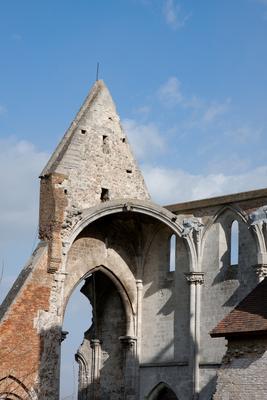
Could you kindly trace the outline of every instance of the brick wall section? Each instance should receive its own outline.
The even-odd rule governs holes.
[[[34,320],[38,314],[38,310],[48,310],[52,275],[47,274],[47,252],[44,252],[34,270],[20,291],[7,312],[0,326],[0,357],[1,361],[0,370],[0,379],[10,375],[21,381],[28,389],[34,388],[37,383],[40,357],[42,346],[39,334],[34,326]],[[0,383],[0,393],[8,391],[11,387],[16,394],[25,397],[25,393],[18,383],[13,383],[8,380],[2,380]]]
[[[49,267],[48,265],[49,272],[53,272],[57,270],[61,262],[62,249],[61,238],[61,231],[64,220],[65,211],[68,203],[66,194],[61,184],[66,180],[66,175],[54,173],[41,178],[40,193],[40,206],[39,229],[39,236],[41,240],[48,240],[49,244]]]

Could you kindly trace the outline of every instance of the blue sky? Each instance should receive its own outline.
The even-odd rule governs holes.
[[[266,136],[267,106],[267,0],[207,0],[203,1],[167,0],[61,0],[55,1],[11,0],[0,4],[0,180],[1,184],[0,209],[0,261],[4,266],[4,276],[0,289],[2,298],[37,242],[38,186],[38,174],[79,108],[95,79],[96,63],[100,61],[100,77],[108,85],[155,202],[164,204],[267,186]]]

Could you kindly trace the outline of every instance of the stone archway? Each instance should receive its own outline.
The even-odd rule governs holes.
[[[130,392],[134,391],[134,372],[136,365],[136,341],[135,337],[127,335],[128,324],[127,321],[127,306],[125,307],[125,300],[114,282],[102,267],[96,269],[85,279],[85,283],[81,291],[89,300],[93,309],[93,318],[91,327],[85,332],[83,343],[79,348],[75,358],[79,365],[79,380],[78,399],[80,400],[109,398],[110,392],[118,400],[122,399]]]
[[[170,234],[174,232],[179,236],[184,243],[184,251],[188,257],[189,264],[193,265],[194,256],[190,250],[192,244],[189,237],[181,238],[181,228],[172,213],[149,204],[140,204],[134,201],[129,205],[119,202],[110,203],[108,208],[101,205],[89,212],[85,211],[81,219],[69,235],[68,243],[65,247],[66,252],[63,309],[77,283],[101,273],[113,283],[114,290],[119,296],[121,304],[119,308],[125,310],[120,319],[125,315],[125,329],[119,332],[114,329],[110,329],[116,336],[115,343],[112,350],[123,358],[123,374],[120,372],[122,361],[117,362],[117,373],[119,377],[113,377],[112,382],[125,388],[121,391],[121,395],[137,396],[138,361],[140,356],[141,328],[140,318],[145,309],[149,307],[148,303],[142,305],[142,294],[141,290],[143,283],[149,285],[148,281],[144,276],[144,272],[155,241],[158,237],[155,233],[159,232],[159,236],[168,248]],[[99,381],[104,381],[103,375],[110,369],[110,376],[116,371],[116,367],[111,368],[112,362],[109,351],[105,349],[105,340],[98,335],[93,335],[92,329],[86,332],[84,342],[77,352],[76,359],[80,365],[79,386],[80,400],[97,397],[94,392],[102,393],[99,398],[105,398]],[[188,285],[182,275],[183,282],[187,291]],[[170,273],[167,266],[166,274]],[[109,357],[106,363],[105,357]],[[170,288],[170,299],[172,293]],[[116,392],[118,388],[111,391]],[[152,285],[150,290],[154,290]]]
[[[172,389],[165,383],[164,382],[160,382],[150,393],[146,398],[146,400],[178,400],[177,396],[176,395]]]

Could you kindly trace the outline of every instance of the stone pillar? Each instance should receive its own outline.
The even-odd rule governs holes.
[[[137,338],[133,336],[121,336],[120,339],[123,348],[124,364],[124,395],[123,400],[135,400],[137,397],[137,367],[138,363],[136,355],[137,343]]]
[[[100,392],[99,388],[100,384],[100,379],[101,357],[101,343],[99,339],[91,339],[90,342],[90,346],[92,350],[91,376],[90,395],[90,399],[95,400],[101,399],[100,398]]]
[[[139,361],[141,354],[141,334],[142,314],[142,298],[143,284],[141,279],[137,279],[139,280],[136,280],[137,292],[137,309],[136,328],[136,335],[138,340],[137,341],[137,358]]]
[[[192,399],[197,400],[199,397],[200,388],[199,365],[199,358],[200,336],[200,312],[201,292],[200,285],[204,284],[203,272],[191,272],[186,274],[186,278],[190,286],[190,325],[191,347],[191,361],[193,376],[193,394]]]
[[[138,377],[139,371],[139,367],[141,356],[141,347],[142,325],[142,310],[143,288],[143,282],[140,278],[136,280],[137,294],[137,308],[135,322],[135,334],[137,338],[136,345],[136,361],[135,366],[136,370],[135,375],[136,373],[136,380],[135,378],[136,384],[136,397],[138,396],[139,390],[139,381]]]

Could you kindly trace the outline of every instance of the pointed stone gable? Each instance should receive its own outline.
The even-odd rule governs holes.
[[[49,271],[54,272],[59,268],[62,258],[62,240],[68,232],[75,224],[76,219],[84,210],[110,200],[123,199],[128,199],[146,200],[150,198],[140,171],[133,156],[127,139],[121,127],[114,103],[106,86],[102,81],[97,80],[76,117],[41,174],[39,232],[39,238],[49,242],[48,255],[50,260]]]
[[[142,176],[131,151],[128,141],[122,129],[115,105],[108,90],[103,81],[97,81],[93,87],[76,117],[40,176],[45,177],[55,173],[63,177],[61,185],[67,195],[68,207],[75,207],[83,209],[96,205],[102,201],[126,198],[145,200],[150,198]]]

